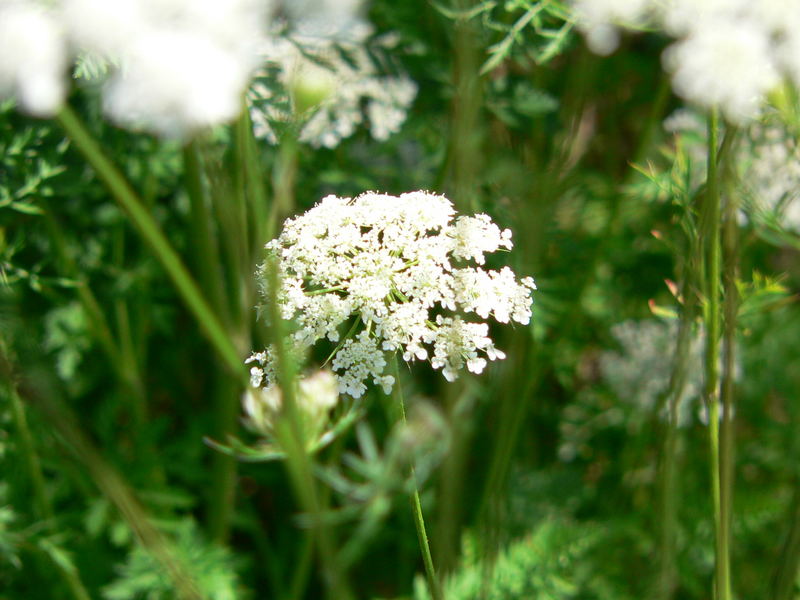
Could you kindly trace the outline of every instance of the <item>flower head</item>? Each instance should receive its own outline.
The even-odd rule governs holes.
[[[687,37],[668,48],[664,55],[665,66],[673,75],[673,86],[678,95],[704,106],[719,106],[727,118],[740,124],[756,115],[766,94],[779,83],[779,77],[769,45],[769,32],[765,31],[751,21],[733,21],[713,27],[698,28]]]
[[[617,27],[660,29],[676,39],[663,54],[663,66],[671,74],[674,91],[686,100],[706,108],[717,107],[729,121],[742,124],[758,116],[767,96],[787,76],[797,84],[800,80],[800,11],[792,0],[573,0],[577,25],[586,35],[590,48],[598,54],[607,54],[616,49],[618,38]]]
[[[467,315],[526,324],[530,322],[532,278],[517,280],[508,266],[497,272],[466,264],[470,259],[483,266],[485,254],[512,247],[510,230],[501,230],[485,215],[456,217],[452,204],[446,197],[420,191],[394,196],[369,192],[354,199],[328,196],[306,213],[287,221],[280,236],[266,245],[277,264],[282,285],[277,292],[282,318],[295,320],[299,328],[291,335],[290,346],[298,353],[324,339],[339,343],[332,356],[332,369],[337,373],[340,391],[357,398],[364,393],[368,380],[390,392],[395,378],[384,373],[387,362],[383,352],[399,352],[405,361],[426,360],[452,382],[463,367],[480,374],[488,361],[506,357],[492,345],[487,323],[467,320]],[[258,364],[251,373],[255,385],[274,382],[274,365],[269,349],[250,358]],[[341,340],[343,329],[349,329],[349,334]]]
[[[316,443],[328,424],[330,411],[336,406],[338,399],[337,383],[330,371],[323,370],[298,381],[295,399],[305,440],[310,444]],[[276,424],[281,417],[283,402],[282,390],[276,385],[265,387],[257,387],[246,390],[243,399],[243,405],[246,417],[245,424],[254,431],[268,437],[273,437]]]
[[[66,65],[66,39],[54,15],[43,6],[29,2],[0,2],[0,98],[7,96],[16,96],[22,109],[35,116],[46,117],[54,115],[63,101],[66,91],[64,72]]]
[[[353,30],[348,37],[312,35],[300,31],[274,36],[264,48],[266,67],[258,76],[248,95],[255,134],[272,143],[277,142],[276,125],[290,123],[297,118],[301,119],[298,139],[315,147],[335,148],[343,139],[352,136],[360,125],[368,125],[374,140],[384,141],[399,130],[416,95],[417,85],[407,75],[386,73],[377,64],[387,62],[394,42],[390,36],[380,36],[367,43],[363,34]],[[317,89],[322,93],[311,94],[314,102],[305,101],[308,88]],[[362,29],[369,33],[370,27],[364,22]]]

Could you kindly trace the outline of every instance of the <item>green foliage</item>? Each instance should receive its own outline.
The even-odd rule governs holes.
[[[602,357],[621,350],[614,326],[664,317],[694,325],[708,309],[700,250],[705,234],[702,208],[708,199],[706,116],[682,108],[662,72],[663,37],[624,38],[616,54],[602,59],[585,50],[566,1],[526,0],[433,3],[372,1],[366,16],[393,44],[373,56],[387,73],[407,72],[419,90],[401,131],[377,143],[362,126],[335,148],[316,149],[291,142],[297,122],[283,122],[279,147],[249,138],[247,119],[200,134],[187,146],[120,129],[103,120],[99,90],[112,65],[88,53],[77,58],[70,106],[135,193],[146,220],[135,224],[58,122],[24,117],[6,100],[0,108],[0,599],[165,599],[179,597],[169,553],[152,541],[163,535],[204,599],[245,598],[428,598],[408,497],[418,486],[436,566],[442,565],[447,599],[701,600],[711,597],[715,541],[707,427],[698,403],[683,399],[688,416],[676,429],[667,425],[668,392],[649,404],[612,386]],[[285,214],[302,212],[330,192],[345,197],[373,189],[395,194],[418,189],[444,193],[466,212],[485,212],[514,235],[515,250],[489,262],[537,279],[532,326],[496,327],[489,333],[508,357],[451,384],[421,364],[400,367],[410,425],[397,427],[396,403],[377,392],[333,410],[331,426],[305,454],[278,446],[275,438],[241,430],[240,405],[248,370],[223,366],[163,264],[141,231],[157,227],[195,282],[228,347],[230,367],[271,341],[275,331],[256,309],[255,271],[267,237]],[[800,190],[786,189],[775,206],[762,206],[747,170],[766,127],[777,127],[788,150],[798,147],[798,92],[787,86],[776,92],[762,121],[739,131],[735,164],[728,165],[722,197],[737,200],[736,346],[738,378],[734,381],[733,587],[738,598],[770,598],[772,579],[794,586],[800,561],[800,518],[795,514],[800,476],[800,352],[798,231],[787,221]],[[290,114],[292,97],[269,68],[260,80],[268,94],[254,103],[277,103]],[[654,380],[653,367],[637,365],[633,351],[628,364],[643,388]],[[81,438],[67,436],[64,415],[72,414]],[[118,475],[129,496],[120,493],[99,463]],[[20,398],[21,414],[11,411],[13,393]]]
[[[526,600],[532,598],[545,598],[551,600],[565,600],[577,598],[594,599],[615,599],[634,598],[617,587],[606,577],[602,558],[604,546],[610,542],[609,530],[602,525],[586,522],[577,523],[568,519],[556,517],[543,523],[522,539],[512,543],[488,560],[481,558],[478,544],[473,536],[466,536],[463,550],[464,564],[445,581],[445,597],[454,600]],[[415,588],[415,598],[422,600],[429,598],[425,588],[418,579]]]
[[[236,561],[227,549],[206,540],[192,519],[185,519],[174,528],[174,546],[177,558],[188,566],[191,579],[197,584],[201,597],[211,600],[235,600],[247,597],[242,594],[236,573]],[[175,597],[173,582],[164,572],[162,567],[154,556],[137,545],[130,553],[125,563],[118,567],[118,578],[103,589],[103,597],[109,600],[167,600]]]
[[[21,535],[15,529],[15,522],[17,518],[14,511],[10,506],[3,504],[0,508],[0,556],[4,564],[14,568],[19,569],[21,565],[19,554],[19,548],[21,540]],[[5,502],[5,491],[7,486],[3,485],[0,489],[0,502]]]

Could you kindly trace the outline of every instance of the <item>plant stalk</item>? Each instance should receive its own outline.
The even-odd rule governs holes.
[[[423,515],[419,491],[417,484],[415,471],[412,465],[410,474],[413,486],[413,491],[411,500],[413,517],[419,545],[425,569],[428,586],[432,600],[443,600],[444,596],[438,579],[435,570]],[[394,364],[395,378],[394,394],[396,399],[401,423],[406,424],[406,416],[398,363],[395,355],[392,359]]]
[[[719,372],[721,314],[720,310],[721,276],[721,202],[719,168],[719,117],[717,109],[712,109],[708,122],[708,164],[706,197],[702,212],[701,233],[704,251],[706,280],[705,287],[706,304],[704,317],[706,329],[705,368],[705,385],[704,394],[708,415],[711,487],[715,529],[715,566],[714,587],[716,600],[731,600],[731,593],[727,529],[723,524],[729,515],[722,513],[719,425],[720,403]]]
[[[93,137],[74,111],[65,105],[57,116],[59,122],[70,138],[84,155],[124,211],[130,218],[137,230],[164,268],[177,291],[204,331],[212,345],[232,373],[242,373],[242,362],[236,348],[219,320],[202,294],[178,255],[157,224],[116,166],[109,160]]]
[[[267,277],[268,300],[271,340],[275,350],[278,380],[282,393],[281,417],[276,427],[276,436],[286,455],[286,467],[296,495],[302,507],[310,516],[312,534],[318,549],[324,580],[328,588],[328,596],[333,600],[347,600],[353,597],[339,562],[334,543],[323,517],[324,509],[313,474],[313,460],[307,452],[295,390],[296,366],[286,346],[283,324],[277,300],[279,281],[278,267],[274,260],[268,259],[265,273]]]
[[[731,185],[730,161],[721,155],[720,169],[726,198],[722,231],[723,263],[723,312],[724,316],[723,339],[723,366],[721,387],[722,413],[722,421],[720,433],[720,488],[721,529],[720,536],[722,541],[721,556],[724,563],[725,586],[726,600],[732,597],[730,575],[730,552],[733,509],[734,457],[734,439],[735,433],[733,425],[734,410],[736,358],[736,333],[739,298],[737,283],[739,272],[739,247],[737,218],[738,204],[738,196]],[[729,142],[736,133],[732,129],[725,135]],[[724,146],[723,151],[730,151],[729,147]]]

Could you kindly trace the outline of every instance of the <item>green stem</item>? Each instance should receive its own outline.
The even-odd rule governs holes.
[[[196,271],[204,292],[210,300],[212,306],[232,334],[240,329],[230,324],[238,320],[231,314],[237,312],[227,293],[221,263],[220,250],[213,226],[215,219],[211,212],[204,182],[200,149],[197,142],[193,140],[182,149],[185,182],[191,209],[192,240],[196,254]],[[237,465],[235,459],[222,453],[215,453],[212,458],[211,478],[212,482],[208,499],[208,528],[211,538],[220,544],[228,540],[235,499]],[[235,433],[241,388],[238,378],[233,378],[226,372],[215,373],[214,389],[215,437],[224,440]]]
[[[695,305],[690,291],[693,287],[690,268],[687,268],[682,287],[682,295],[684,299],[676,344],[675,363],[670,378],[669,386],[664,398],[667,408],[667,420],[660,469],[660,530],[659,569],[656,592],[656,597],[662,600],[667,600],[673,597],[676,579],[675,558],[675,527],[677,522],[676,505],[677,491],[678,429],[680,404],[683,396],[689,364],[689,350],[693,330],[694,312]],[[657,416],[662,414],[663,402],[657,408]]]
[[[794,592],[798,573],[800,569],[800,481],[795,478],[795,488],[791,508],[791,524],[785,540],[773,575],[771,585],[771,600],[792,600],[795,596]]]
[[[10,398],[12,416],[19,434],[20,446],[28,476],[32,484],[32,490],[34,514],[43,522],[48,531],[54,531],[54,512],[49,498],[47,494],[45,482],[39,458],[28,423],[25,408],[16,387],[9,364],[5,362],[1,371],[7,376],[7,391]],[[69,568],[60,562],[54,560],[58,571],[75,600],[89,600],[89,596],[77,570],[73,567]],[[45,552],[50,559],[56,552]],[[42,540],[40,544],[50,544],[46,540]],[[4,350],[0,345],[0,351]]]
[[[52,507],[46,493],[46,488],[40,462],[27,421],[25,409],[13,383],[9,382],[7,387],[11,402],[11,408],[13,417],[20,436],[20,447],[25,465],[33,487],[33,504],[36,515],[42,520],[49,523],[54,517]]]
[[[286,455],[286,464],[291,483],[302,507],[310,516],[312,533],[318,549],[323,573],[323,578],[328,587],[329,597],[336,600],[349,600],[352,595],[340,566],[334,543],[323,516],[324,508],[313,475],[312,457],[308,454],[295,392],[296,370],[294,361],[286,347],[284,329],[277,300],[277,293],[280,283],[277,264],[268,256],[265,272],[269,297],[267,299],[273,347],[275,351],[278,380],[282,393],[282,417],[276,427],[276,436]]]
[[[294,206],[294,189],[298,168],[297,141],[292,138],[288,137],[281,142],[279,154],[274,167],[274,189],[273,193],[274,201],[268,222],[267,233],[268,237],[273,237],[278,222],[289,215],[292,211]]]
[[[253,128],[246,102],[241,116],[236,125],[236,132],[242,160],[242,168],[244,172],[243,180],[246,200],[250,215],[251,239],[254,245],[253,250],[260,251],[268,236],[268,201],[261,162],[258,152],[258,145],[253,133]]]
[[[723,256],[723,307],[724,319],[723,342],[723,368],[721,390],[723,412],[720,436],[720,488],[721,530],[720,535],[722,543],[721,554],[723,560],[726,591],[726,600],[732,597],[729,561],[731,538],[731,528],[733,511],[734,443],[733,415],[734,411],[734,381],[736,366],[736,345],[735,341],[739,300],[737,285],[738,269],[738,227],[737,223],[738,197],[730,185],[725,185],[726,197],[722,234]],[[729,184],[731,180],[729,169],[730,161],[721,156],[720,166],[723,184]],[[726,141],[732,140],[734,133],[730,128],[726,136]],[[730,150],[724,146],[723,151]]]
[[[719,385],[720,327],[721,320],[720,307],[721,272],[720,201],[718,136],[719,124],[718,110],[713,109],[709,118],[708,129],[708,168],[706,200],[702,215],[703,219],[701,234],[704,242],[706,265],[706,309],[705,313],[706,335],[705,368],[705,387],[704,394],[708,411],[712,497],[715,527],[715,572],[714,583],[716,600],[730,600],[731,592],[729,566],[728,543],[722,510],[720,470],[719,417],[720,406]]]
[[[307,452],[305,439],[296,397],[296,365],[285,344],[286,338],[278,300],[280,285],[279,267],[275,257],[270,255],[266,260],[264,273],[266,278],[267,304],[270,327],[270,337],[275,351],[278,381],[282,391],[282,416],[276,428],[276,438],[286,454],[286,467],[295,493],[303,508],[310,516],[312,536],[317,549],[328,594],[333,600],[349,600],[353,596],[327,523],[323,518],[326,504],[320,494],[313,475],[313,457]],[[279,154],[273,169],[273,202],[264,232],[267,238],[273,238],[278,221],[290,212],[294,203],[294,185],[297,168],[297,143],[295,139],[288,137],[282,141]],[[251,186],[256,184],[253,179],[257,168],[254,144],[245,144],[242,148],[248,157],[249,172]],[[259,183],[251,192],[256,203],[263,203],[266,195]],[[298,576],[293,582],[293,587],[305,585]]]
[[[235,347],[215,313],[210,307],[178,255],[157,224],[120,172],[106,156],[100,147],[75,113],[66,105],[56,117],[60,124],[106,185],[114,198],[129,217],[140,234],[165,269],[170,279],[189,309],[194,315],[214,348],[219,354],[228,368],[234,373],[242,372],[242,361]]]
[[[426,577],[432,600],[443,600],[443,593],[435,571],[424,520],[419,491],[416,480],[415,470],[412,465],[411,472],[411,479],[413,487],[412,500],[412,512],[419,545],[426,573]],[[392,360],[394,364],[395,378],[394,394],[397,401],[401,424],[406,425],[405,409],[397,357],[394,354]]]
[[[306,533],[302,542],[300,550],[295,562],[295,572],[292,579],[288,600],[292,600],[304,597],[307,586],[310,571],[313,561],[313,537]]]
[[[237,464],[236,459],[221,452],[215,452],[212,459],[211,478],[212,484],[209,497],[208,531],[212,539],[222,545],[228,541],[236,498]],[[236,433],[237,418],[239,411],[239,402],[242,392],[240,381],[224,372],[217,372],[216,377],[214,395],[215,404],[214,409],[216,419],[215,428],[220,438],[224,440]]]
[[[192,141],[182,149],[185,184],[190,203],[190,215],[192,231],[191,237],[196,253],[196,269],[199,280],[212,305],[217,312],[227,308],[224,292],[222,270],[218,247],[211,228],[213,221],[203,183],[200,153],[196,141]]]

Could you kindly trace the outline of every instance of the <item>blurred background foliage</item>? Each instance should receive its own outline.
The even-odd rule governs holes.
[[[675,330],[651,363],[636,362],[653,349],[627,346],[613,332],[621,323],[667,322],[681,304],[664,280],[682,281],[695,231],[693,201],[703,190],[688,174],[691,141],[666,131],[661,123],[683,104],[670,94],[659,57],[667,41],[654,34],[626,38],[610,58],[592,55],[572,28],[569,9],[558,2],[374,2],[368,12],[377,34],[393,32],[398,41],[391,58],[418,84],[418,94],[399,133],[380,143],[361,128],[334,148],[294,147],[294,211],[302,212],[329,192],[348,197],[370,189],[394,194],[422,188],[446,194],[464,212],[484,212],[514,232],[515,250],[497,261],[537,280],[533,323],[491,332],[509,358],[451,385],[419,365],[402,373],[406,398],[420,413],[410,426],[433,554],[448,599],[708,598],[714,559],[707,437],[699,398],[686,398],[687,416],[677,431],[676,517],[666,525],[659,472],[666,429],[660,400],[647,402],[641,390],[671,364]],[[23,117],[8,101],[0,106],[0,399],[0,598],[284,598],[321,597],[326,583],[316,563],[307,517],[280,462],[237,464],[228,510],[215,501],[219,455],[203,438],[222,439],[216,397],[227,395],[238,412],[238,384],[224,388],[225,370],[150,251],[57,123]],[[741,223],[741,319],[735,423],[734,586],[740,598],[794,598],[800,546],[798,411],[800,310],[794,301],[800,282],[797,232],[751,218]],[[387,421],[380,392],[370,391],[363,419],[317,455],[315,476],[331,508],[326,518],[344,556],[342,568],[356,598],[428,598],[399,460],[409,441]],[[181,145],[118,129],[101,120],[97,89],[84,77],[70,99],[200,282],[211,268],[197,249]],[[248,292],[236,288],[255,271],[255,261],[238,273],[225,261],[220,281],[233,311],[241,309],[255,348],[265,337]],[[221,178],[235,160],[232,130],[220,128],[202,138],[202,163]],[[286,147],[260,144],[261,175],[273,198]],[[227,204],[218,198],[212,234],[225,247]],[[603,368],[610,355],[640,376],[619,382]],[[663,527],[675,546],[664,557]]]

